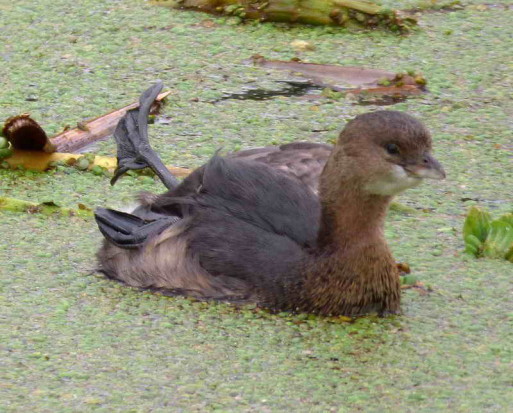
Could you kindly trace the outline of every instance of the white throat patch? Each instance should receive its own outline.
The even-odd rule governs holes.
[[[398,165],[394,165],[390,173],[372,182],[368,183],[365,187],[365,191],[374,195],[391,196],[396,195],[410,188],[416,187],[422,182],[422,178],[410,175],[404,168]]]

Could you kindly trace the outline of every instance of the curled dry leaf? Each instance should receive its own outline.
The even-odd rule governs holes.
[[[2,132],[5,137],[12,145],[14,149],[50,152],[55,152],[55,145],[52,144],[48,138],[47,134],[37,122],[31,118],[29,114],[25,113],[20,115],[14,116],[7,119],[4,125]]]

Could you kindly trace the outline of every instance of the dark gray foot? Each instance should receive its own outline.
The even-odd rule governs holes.
[[[162,89],[164,85],[159,81],[143,93],[140,98],[140,106],[127,112],[119,122],[114,133],[114,137],[117,144],[117,152],[118,164],[111,182],[112,185],[125,173],[130,170],[136,170],[150,167],[159,177],[168,189],[174,189],[180,182],[171,174],[151,147],[148,139],[147,122],[151,106]]]
[[[175,223],[180,220],[180,217],[172,216],[164,216],[155,220],[145,220],[130,214],[114,210],[102,208],[97,208],[95,212],[95,218],[101,232],[108,241],[117,246],[124,249],[129,249],[141,247],[149,236],[154,236],[158,234]]]

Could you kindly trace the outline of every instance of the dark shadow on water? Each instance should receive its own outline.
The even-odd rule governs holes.
[[[231,99],[238,100],[269,100],[279,96],[290,97],[304,96],[309,94],[314,95],[317,97],[322,93],[322,88],[319,87],[308,82],[302,82],[284,81],[285,87],[274,90],[269,89],[249,88],[245,89],[241,92],[227,94],[212,102],[213,103]]]

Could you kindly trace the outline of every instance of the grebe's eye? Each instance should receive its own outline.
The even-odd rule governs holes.
[[[385,148],[388,153],[392,155],[396,155],[400,153],[399,149],[397,145],[392,143],[390,143],[385,145]]]

